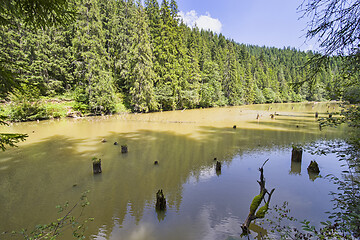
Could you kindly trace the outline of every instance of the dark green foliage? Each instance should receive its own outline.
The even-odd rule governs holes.
[[[41,120],[48,119],[49,117],[44,106],[39,102],[38,101],[32,102],[28,101],[24,101],[22,102],[18,102],[14,103],[11,109],[9,116],[9,120],[12,121],[28,121]]]
[[[4,133],[0,133],[0,148],[4,151],[6,150],[6,146],[15,147],[17,146],[15,144],[21,141],[25,141],[26,137],[28,137],[28,135],[26,134],[16,134]],[[7,125],[7,123],[5,121],[7,117],[5,116],[1,116],[0,114],[0,125]]]
[[[114,112],[117,104],[121,101],[134,112],[139,112],[258,103],[291,102],[306,100],[320,100],[341,99],[344,95],[356,97],[346,85],[339,82],[340,76],[339,71],[342,60],[336,57],[329,57],[327,68],[322,69],[314,84],[305,83],[310,66],[304,66],[307,60],[316,55],[311,52],[303,52],[289,48],[280,49],[239,44],[220,34],[188,27],[177,18],[178,7],[176,1],[163,0],[160,7],[157,0],[146,0],[144,9],[139,2],[119,0],[82,0],[75,3],[77,11],[76,19],[67,26],[54,26],[50,23],[47,28],[39,29],[35,33],[20,24],[1,25],[0,62],[0,96],[9,99],[9,94],[16,88],[22,89],[24,85],[37,89],[39,97],[45,96],[50,97],[71,92],[76,102],[74,109],[84,113],[107,114]],[[72,5],[66,1],[58,1],[72,10]],[[123,96],[121,100],[116,97],[118,93]]]

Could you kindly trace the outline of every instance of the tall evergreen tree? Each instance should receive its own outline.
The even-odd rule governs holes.
[[[133,34],[132,41],[132,45],[129,53],[130,65],[131,70],[127,84],[129,88],[129,100],[133,110],[139,112],[145,112],[157,110],[157,102],[156,104],[153,88],[153,80],[155,75],[153,71],[153,66],[152,62],[153,58],[150,42],[150,35],[145,12],[140,2],[138,2],[134,17],[134,25],[132,30]]]
[[[73,40],[74,51],[76,68],[74,73],[77,80],[78,95],[76,99],[82,106],[87,105],[88,109],[96,114],[105,113],[110,113],[114,111],[115,103],[115,93],[113,76],[110,71],[110,62],[109,55],[106,50],[106,40],[104,32],[103,25],[100,13],[99,0],[82,0],[78,2],[79,16],[76,25],[76,35]]]

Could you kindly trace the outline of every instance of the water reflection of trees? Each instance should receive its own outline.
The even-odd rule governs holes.
[[[244,150],[249,151],[256,149],[267,149],[275,146],[288,146],[290,142],[300,143],[318,139],[320,133],[293,131],[279,131],[259,129],[243,129],[239,127],[235,130],[230,128],[202,127],[200,133],[201,137],[197,138],[165,131],[140,130],[130,133],[121,133],[115,132],[106,136],[107,143],[97,143],[90,146],[88,150],[79,152],[76,146],[88,143],[86,139],[71,139],[61,136],[54,136],[37,143],[25,145],[18,149],[13,149],[3,154],[2,159],[8,158],[7,162],[1,162],[0,189],[0,201],[3,207],[0,216],[1,229],[6,231],[15,226],[22,227],[30,227],[29,224],[44,223],[56,217],[55,205],[70,200],[76,201],[84,190],[91,190],[88,197],[91,204],[86,210],[87,215],[96,218],[95,222],[89,225],[90,234],[97,234],[99,229],[107,229],[106,234],[110,234],[115,225],[121,226],[128,213],[138,222],[142,219],[146,207],[153,208],[155,192],[161,188],[165,193],[170,208],[179,210],[182,199],[182,187],[192,175],[195,179],[200,179],[202,169],[212,168],[214,164],[214,157],[223,162],[231,162],[235,154],[242,154]],[[93,176],[91,169],[91,156],[101,157],[103,171],[101,175]],[[128,154],[122,154],[119,147],[112,144],[116,141],[120,144],[126,143],[129,148]],[[159,161],[159,166],[154,166],[154,160]]]

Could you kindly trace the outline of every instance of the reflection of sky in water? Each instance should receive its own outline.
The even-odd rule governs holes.
[[[259,177],[258,167],[269,157],[269,162],[265,165],[264,172],[268,189],[276,188],[270,205],[279,205],[288,200],[292,215],[301,220],[311,218],[316,224],[326,218],[325,212],[331,208],[329,191],[335,190],[335,186],[329,184],[328,180],[321,178],[311,181],[307,172],[307,165],[314,159],[318,162],[323,176],[331,173],[340,174],[340,163],[335,159],[333,154],[325,156],[312,155],[304,151],[300,171],[295,174],[291,173],[291,148],[273,148],[266,151],[250,151],[243,154],[234,156],[232,162],[223,165],[221,174],[217,176],[215,170],[215,165],[201,168],[197,173],[192,174],[183,186],[182,202],[179,210],[169,207],[166,211],[164,220],[158,220],[152,204],[146,207],[142,218],[138,223],[132,215],[130,208],[122,224],[115,223],[112,229],[100,228],[98,233],[93,239],[108,239],[128,239],[132,240],[153,239],[199,239],[209,240],[224,239],[240,239],[241,225],[247,216],[252,198],[259,193],[259,187],[256,181]],[[265,226],[252,225],[251,229],[253,233],[250,239],[256,238],[260,229],[263,235]],[[108,232],[104,236],[103,232]]]
[[[212,167],[204,167],[200,170],[198,174],[194,174],[189,177],[188,182],[190,184],[194,184],[194,185],[198,183],[199,182],[204,182],[210,180],[211,178],[216,176],[216,172],[214,171],[215,167],[216,161],[214,161],[214,166]]]

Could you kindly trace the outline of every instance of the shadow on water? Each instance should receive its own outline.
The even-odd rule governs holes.
[[[98,142],[84,151],[79,151],[77,146],[87,144],[87,139],[72,139],[58,135],[47,138],[39,142],[22,146],[2,153],[0,161],[0,201],[2,210],[0,214],[0,231],[8,231],[25,227],[30,228],[39,223],[46,223],[57,217],[54,206],[68,201],[75,202],[84,190],[90,190],[88,197],[91,204],[86,209],[86,215],[96,218],[94,222],[89,224],[89,235],[98,235],[101,228],[105,238],[109,238],[115,226],[123,226],[124,220],[130,217],[138,224],[147,209],[154,209],[154,202],[155,194],[158,189],[163,189],[166,196],[169,209],[179,211],[183,200],[183,185],[192,178],[199,182],[204,169],[209,169],[215,174],[215,157],[224,164],[230,164],[235,155],[240,155],[247,151],[269,149],[275,146],[288,147],[292,143],[305,143],[325,137],[329,139],[338,137],[338,133],[311,131],[292,131],[293,127],[287,119],[267,123],[259,123],[279,127],[288,131],[279,131],[267,129],[251,129],[233,128],[200,127],[198,138],[168,131],[139,130],[125,133],[115,132],[105,135],[107,142],[103,143]],[[102,159],[102,173],[98,175],[93,175],[91,161],[92,155]],[[121,144],[128,144],[129,153],[121,154]],[[167,220],[165,214],[157,214],[159,223]],[[298,167],[291,165],[291,172],[299,174]],[[252,230],[257,231],[258,226],[253,225]],[[158,161],[158,165],[154,165],[154,161]],[[113,145],[116,141],[120,145]],[[218,175],[220,180],[223,175]]]

